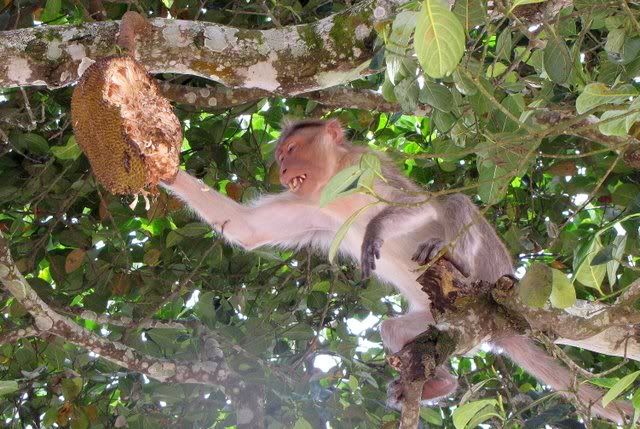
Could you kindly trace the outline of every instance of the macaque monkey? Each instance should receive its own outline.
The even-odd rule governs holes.
[[[360,262],[365,277],[375,273],[382,281],[392,284],[408,301],[409,309],[406,315],[384,321],[381,326],[382,343],[392,352],[396,352],[435,322],[428,307],[428,298],[416,281],[418,267],[444,253],[471,280],[494,282],[502,276],[513,274],[512,262],[506,249],[492,228],[481,215],[469,198],[460,194],[430,198],[380,154],[382,161],[382,174],[386,181],[376,181],[374,191],[386,201],[400,204],[378,204],[363,212],[352,225],[340,246],[341,253]],[[319,206],[319,197],[324,186],[340,170],[359,162],[367,148],[355,146],[346,141],[342,127],[338,121],[305,120],[286,125],[282,132],[275,154],[280,170],[280,182],[289,189],[276,195],[263,196],[249,205],[242,205],[208,187],[181,170],[173,182],[162,184],[165,188],[189,205],[197,214],[230,242],[249,250],[268,245],[289,248],[298,248],[309,245],[326,253],[338,229],[355,211],[376,200],[373,195],[351,194],[335,200],[323,208]],[[516,335],[493,342],[496,348],[504,352],[520,366],[554,389],[565,392],[571,391],[572,381],[570,372],[526,337]],[[592,386],[580,385],[578,395],[583,404],[590,404],[596,414],[620,423],[623,414],[632,412],[629,405],[617,403],[603,408],[599,399],[603,394]],[[457,388],[457,381],[443,366],[424,385],[423,400],[429,400],[449,395]]]

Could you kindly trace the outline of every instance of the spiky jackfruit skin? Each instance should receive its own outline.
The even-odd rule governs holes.
[[[157,86],[143,67],[130,57],[106,57],[98,60],[86,70],[74,91],[71,106],[72,120],[76,141],[87,156],[97,179],[106,189],[115,194],[135,194],[148,190],[153,191],[160,180],[172,180],[178,172],[179,155],[182,139],[181,126],[168,101],[160,95]]]

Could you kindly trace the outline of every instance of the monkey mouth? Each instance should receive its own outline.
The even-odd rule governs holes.
[[[301,187],[302,183],[306,180],[307,176],[306,174],[303,174],[292,178],[287,184],[290,190],[290,191],[294,192],[296,191]]]

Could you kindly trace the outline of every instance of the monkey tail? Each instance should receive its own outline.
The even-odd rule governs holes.
[[[546,352],[534,344],[532,340],[523,336],[514,336],[501,339],[494,343],[499,347],[516,363],[539,380],[567,397],[573,397],[572,381],[573,377],[570,371]],[[625,419],[633,415],[633,407],[626,401],[617,401],[609,403],[605,409],[602,405],[601,399],[604,394],[603,391],[586,383],[580,383],[577,387],[577,393],[578,401],[588,407],[594,414],[623,425]]]

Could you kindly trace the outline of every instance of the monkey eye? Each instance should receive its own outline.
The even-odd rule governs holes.
[[[287,153],[291,153],[293,151],[294,147],[294,145],[290,145],[287,150]]]

